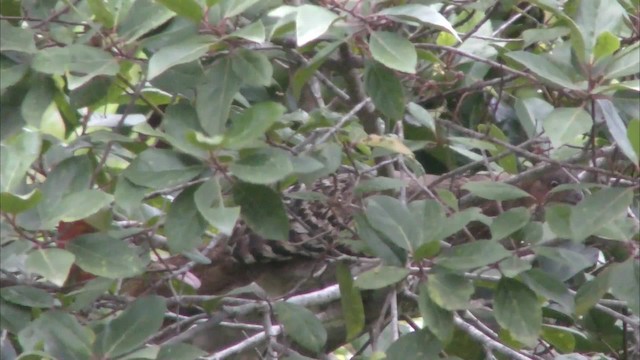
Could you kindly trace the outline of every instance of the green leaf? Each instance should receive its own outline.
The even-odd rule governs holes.
[[[600,59],[607,56],[613,55],[620,47],[620,39],[609,31],[605,31],[598,36],[593,51],[595,59],[596,60]]]
[[[360,291],[355,287],[353,279],[348,267],[344,263],[340,262],[337,266],[337,271],[336,275],[340,290],[341,296],[341,303],[342,311],[347,331],[346,340],[350,341],[360,335],[364,328],[365,322],[365,318],[364,307]]]
[[[505,142],[509,142],[508,138],[500,128],[494,124],[486,125],[481,123],[478,127],[479,132],[486,134],[496,139],[501,140]],[[518,166],[517,159],[513,153],[498,160],[497,163],[507,172],[511,174],[518,174]],[[494,150],[490,150],[491,155],[495,156],[509,150],[503,146],[494,143]]]
[[[0,193],[0,209],[4,212],[12,214],[17,214],[26,211],[35,207],[42,198],[42,195],[39,189],[33,189],[30,193],[23,195],[16,195],[8,192],[4,192]]]
[[[474,181],[465,183],[461,188],[468,191],[474,195],[486,199],[500,201],[517,199],[525,197],[531,197],[531,195],[525,191],[515,186],[501,182],[485,181]]]
[[[450,33],[459,41],[462,41],[453,27],[445,17],[436,10],[426,5],[418,4],[408,4],[399,6],[391,7],[384,9],[377,14],[402,19],[407,18],[412,20],[416,20],[420,22]]]
[[[633,199],[633,189],[628,188],[624,189],[618,188],[606,188],[594,193],[587,197],[577,205],[572,208],[570,221],[571,225],[572,239],[576,241],[582,241],[586,238],[594,233],[617,218],[624,215],[628,206],[630,205]]]
[[[531,346],[536,343],[542,326],[542,310],[537,301],[535,293],[525,285],[518,281],[508,278],[502,278],[498,283],[495,295],[494,310],[494,315],[500,326],[508,330],[511,335],[518,341]]]
[[[92,234],[82,235],[74,239],[67,244],[67,250],[74,254],[76,258],[76,264],[83,270],[94,275],[114,279],[129,277],[141,274],[144,270],[146,265],[144,261],[140,258],[134,249],[130,247],[121,240],[104,234]]]
[[[452,339],[454,328],[453,317],[453,313],[444,309],[436,304],[431,298],[428,293],[428,287],[421,283],[420,287],[418,303],[424,326],[436,336],[443,344],[447,344]]]
[[[554,203],[545,207],[545,217],[546,221],[549,225],[550,229],[560,238],[565,239],[571,239],[572,237],[570,221],[571,216],[571,212],[572,206],[565,204]]]
[[[202,243],[202,236],[206,228],[207,224],[204,218],[199,212],[194,199],[195,187],[189,187],[181,192],[172,203],[169,209],[165,223],[165,231],[170,249],[175,252],[181,252],[193,249]]]
[[[30,348],[44,344],[44,350],[48,353],[46,359],[52,356],[56,359],[82,360],[91,358],[93,354],[91,350],[91,344],[94,338],[93,332],[89,329],[80,325],[74,316],[60,311],[50,311],[45,313],[22,330],[18,335],[21,345]]]
[[[14,51],[26,53],[37,53],[38,51],[35,44],[35,31],[29,28],[13,27],[8,21],[2,20],[0,22],[0,51]]]
[[[605,0],[585,0],[577,4],[574,18],[581,34],[585,45],[585,52],[589,57],[588,62],[592,59],[595,54],[595,47],[600,34],[606,31],[611,31],[619,34],[619,29],[623,24],[623,20],[627,15],[625,9],[617,2],[611,3]]]
[[[197,60],[208,52],[213,40],[207,36],[195,36],[178,43],[161,48],[149,58],[147,77],[150,81],[170,68],[176,65],[187,63]]]
[[[0,297],[9,302],[27,307],[42,308],[50,308],[54,306],[54,299],[47,291],[34,287],[23,285],[17,285],[15,286],[3,287],[0,291]]]
[[[309,80],[329,57],[344,41],[335,41],[321,48],[307,64],[296,71],[291,80],[291,85],[294,96],[296,100],[299,99],[303,87],[307,84]]]
[[[196,191],[194,197],[197,208],[200,213],[209,224],[217,228],[221,233],[230,236],[240,215],[240,207],[224,207],[224,203],[221,192],[220,186],[216,178],[202,184]]]
[[[0,169],[0,187],[2,192],[11,192],[17,189],[21,184],[25,182],[25,175],[39,155],[42,147],[42,141],[40,135],[36,132],[25,130],[12,139],[1,145],[0,158],[1,156]]]
[[[354,191],[356,194],[361,195],[369,193],[378,192],[388,190],[399,190],[407,185],[408,182],[406,180],[402,179],[383,177],[376,177],[376,178],[364,180],[359,182],[355,188]]]
[[[206,354],[204,351],[192,345],[181,343],[166,345],[161,348],[155,360],[187,360],[196,359],[205,356]]]
[[[405,250],[395,245],[392,241],[387,239],[376,232],[366,219],[366,217],[362,214],[355,214],[354,220],[359,238],[364,242],[371,253],[383,260],[383,263],[387,265],[398,266],[403,266],[407,256]]]
[[[414,74],[417,63],[417,55],[415,47],[410,41],[396,33],[381,31],[375,31],[370,34],[369,47],[373,58],[379,62],[392,69],[408,73]]]
[[[80,44],[76,44],[64,47],[51,47],[40,50],[35,55],[32,62],[32,68],[37,71],[47,74],[56,75],[63,75],[70,73],[79,78],[74,79],[72,89],[75,89],[88,81],[92,78],[100,75],[113,76],[117,74],[119,70],[119,66],[117,60],[110,53],[98,48]]]
[[[630,75],[637,74],[640,63],[640,44],[636,43],[628,48],[621,51],[614,56],[614,61],[608,65],[605,71],[605,79],[616,79]]]
[[[26,327],[30,325],[31,317],[31,312],[25,309],[25,307],[13,304],[3,300],[0,297],[0,320],[2,323],[2,327],[10,332],[16,334]]]
[[[469,307],[469,301],[471,296],[475,291],[473,283],[469,280],[465,279],[462,275],[448,272],[438,271],[428,277],[426,286],[431,300],[440,307],[446,310],[463,310]]]
[[[387,117],[393,120],[401,119],[404,113],[405,103],[405,98],[403,92],[402,84],[393,71],[378,63],[374,62],[368,62],[365,66],[364,82],[366,92],[371,98],[376,108],[380,111]]]
[[[225,134],[225,146],[231,149],[239,149],[252,147],[256,147],[256,141],[264,136],[265,132],[283,116],[285,109],[282,105],[272,102],[261,102],[245,110],[237,117],[232,120],[230,128]]]
[[[627,128],[627,137],[637,157],[640,158],[640,119],[633,119],[628,123]]]
[[[203,8],[197,1],[193,0],[157,0],[158,3],[160,3],[179,15],[187,18],[197,23],[199,23],[203,19],[204,15]]]
[[[565,88],[573,90],[586,90],[580,85],[576,84],[568,77],[564,71],[559,68],[545,57],[530,52],[520,51],[513,51],[505,53],[505,56],[509,57],[534,73],[538,77],[547,82],[562,88]]]
[[[558,149],[563,145],[574,142],[576,138],[587,132],[591,129],[593,122],[590,115],[580,106],[575,108],[557,108],[553,111],[543,120],[542,124],[546,134],[551,142],[554,148]]]
[[[521,229],[530,222],[531,212],[527,209],[522,207],[518,207],[506,211],[496,217],[494,221],[491,223],[490,228],[492,236],[492,240],[498,241],[506,238],[515,232]]]
[[[262,21],[258,20],[253,22],[246,26],[242,28],[238,29],[230,34],[229,33],[229,37],[235,37],[258,43],[263,43],[266,37],[266,33],[264,25]]]
[[[575,298],[575,313],[579,316],[585,315],[592,307],[596,305],[609,290],[610,288],[611,273],[610,269],[605,269],[593,279],[588,281],[581,286],[576,293]]]
[[[138,155],[123,173],[126,178],[134,184],[145,187],[155,189],[161,189],[173,187],[193,179],[205,169],[193,159],[189,157],[170,150],[162,149],[149,148]]]
[[[531,269],[532,265],[529,261],[524,260],[517,256],[512,256],[503,260],[498,264],[501,272],[504,276],[512,278],[527,270]]]
[[[470,270],[498,262],[511,254],[503,246],[498,243],[487,241],[476,241],[452,247],[444,251],[444,253],[436,258],[436,263],[441,266],[454,270]]]
[[[599,108],[611,135],[616,142],[619,148],[633,163],[638,164],[639,158],[631,142],[627,136],[628,133],[624,123],[613,103],[607,99],[595,99],[596,105]]]
[[[297,8],[296,21],[296,32],[297,46],[300,47],[318,38],[326,32],[334,21],[338,18],[338,15],[327,9],[327,8],[314,5],[302,5]]]
[[[27,270],[31,272],[36,273],[42,276],[47,280],[60,287],[63,286],[69,274],[69,272],[75,260],[75,256],[67,250],[54,248],[48,249],[40,249],[29,253],[26,262]]]
[[[136,299],[124,312],[104,326],[101,332],[97,333],[94,345],[94,350],[97,354],[101,354],[103,358],[115,358],[137,348],[141,345],[161,328],[164,318],[164,313],[166,310],[165,300],[161,297],[157,296],[149,296]]]
[[[380,266],[362,273],[355,279],[355,286],[360,289],[367,290],[378,289],[393,285],[401,281],[407,277],[410,272],[408,269],[404,268],[389,266]]]
[[[239,183],[234,186],[233,192],[236,203],[241,206],[241,215],[243,219],[255,233],[267,239],[287,241],[289,237],[289,221],[283,204],[279,195],[272,189],[262,185],[256,185],[245,183]]]
[[[544,324],[542,328],[542,338],[561,352],[564,353],[568,353],[574,351],[575,346],[576,342],[574,335],[577,331],[571,328],[567,327],[552,325]]]
[[[264,148],[253,151],[246,155],[241,157],[241,159],[230,164],[229,168],[233,174],[244,182],[258,184],[272,184],[285,178],[293,172],[293,167],[287,152],[281,149],[273,148]]]
[[[229,115],[231,104],[235,96],[238,92],[242,83],[242,79],[235,74],[232,69],[232,60],[228,57],[223,57],[215,62],[208,70],[205,74],[202,84],[197,87],[196,91],[197,95],[196,108],[199,120],[204,130],[211,136],[220,134],[224,131]]]
[[[640,265],[637,260],[630,258],[622,263],[611,264],[610,277],[609,282],[611,286],[611,294],[616,297],[616,298],[627,302],[628,307],[634,315],[640,314]]]
[[[114,15],[107,6],[104,1],[100,0],[88,0],[87,3],[91,12],[94,16],[95,21],[101,24],[106,28],[112,28],[115,24],[115,20]]]
[[[223,18],[228,18],[233,17],[242,13],[246,10],[260,1],[261,0],[221,0],[220,3],[221,11],[224,15]]]
[[[170,19],[175,17],[175,13],[170,10],[166,7],[160,5],[153,1],[147,0],[140,0],[129,3],[131,6],[114,6],[116,12],[115,17],[119,19],[117,29],[118,38],[124,40],[126,44],[130,44],[134,42],[144,35],[159,27]],[[112,4],[112,2],[107,2],[107,5]]]
[[[36,128],[41,128],[44,115],[53,101],[55,89],[55,85],[51,79],[43,76],[32,84],[21,105],[21,114],[28,124]]]
[[[527,47],[532,44],[540,42],[547,42],[554,41],[566,35],[570,34],[570,29],[566,27],[562,26],[553,26],[555,27],[540,29],[527,29],[522,32],[522,37],[524,42],[523,47]]]
[[[416,224],[420,224],[419,227],[421,228],[423,237],[420,243],[425,244],[432,242],[441,240],[440,234],[442,234],[443,226],[447,221],[443,207],[439,203],[434,200],[421,200],[419,201],[415,201],[409,204],[409,209],[415,220]]]
[[[27,72],[29,68],[29,64],[17,63],[10,60],[4,57],[0,57],[0,90],[4,90],[18,83],[24,76]]]
[[[50,223],[56,223],[60,221],[70,222],[83,219],[96,213],[100,210],[108,206],[113,200],[113,195],[102,192],[103,191],[92,189],[94,190],[82,190],[68,194],[59,202],[57,207],[53,209],[43,215],[43,221]]]
[[[327,333],[321,322],[316,318],[315,314],[302,306],[285,302],[277,302],[273,307],[277,316],[279,321],[284,325],[285,333],[297,343],[306,349],[316,353],[321,351],[327,340]]]
[[[579,272],[595,263],[595,259],[590,258],[583,254],[574,250],[557,247],[540,246],[533,249],[537,256],[537,260],[542,263],[547,263],[543,260],[551,261],[551,266],[552,270],[554,265],[558,269],[554,272],[548,271],[554,274],[555,277],[564,281],[572,277]]]
[[[442,343],[426,329],[422,329],[422,330],[411,332],[402,336],[396,341],[390,345],[386,352],[386,359],[420,360],[427,359],[437,359],[442,349]]]
[[[407,109],[409,113],[414,120],[421,125],[426,127],[434,133],[436,132],[436,128],[435,121],[432,115],[425,109],[421,106],[413,102],[411,102],[407,105]]]
[[[251,86],[268,86],[271,84],[273,73],[273,68],[267,56],[260,52],[247,50],[248,49],[240,49],[231,57],[232,61],[232,68],[237,77],[243,80],[244,83]]]
[[[420,228],[406,206],[396,199],[388,196],[378,195],[367,198],[366,205],[365,214],[369,222],[375,229],[383,234],[397,245],[409,251],[413,251],[422,244],[422,236]]]

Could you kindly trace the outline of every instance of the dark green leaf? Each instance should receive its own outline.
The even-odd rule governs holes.
[[[500,201],[517,199],[525,197],[530,197],[531,195],[525,191],[512,185],[500,182],[485,181],[466,182],[462,187],[462,189],[467,190],[476,196],[490,200],[495,200]]]
[[[501,261],[498,265],[501,272],[506,276],[512,278],[527,270],[531,269],[531,263],[516,256],[512,256]]]
[[[428,277],[426,286],[431,300],[440,307],[446,310],[463,310],[469,308],[469,300],[475,289],[471,281],[465,279],[462,275],[446,272],[436,272]]]
[[[241,215],[243,219],[257,234],[269,239],[286,241],[289,237],[289,221],[283,204],[279,195],[270,188],[262,185],[256,185],[245,183],[239,183],[234,186],[233,192],[236,203],[241,206]]]
[[[36,250],[30,253],[26,260],[27,269],[42,276],[47,280],[60,287],[64,285],[72,265],[75,260],[75,256],[68,251],[63,249],[52,248],[50,249],[42,249]]]
[[[512,51],[506,53],[506,56],[514,60],[522,65],[543,80],[559,87],[574,90],[585,90],[582,85],[574,84],[570,77],[562,70],[546,58],[546,57],[529,52],[521,51]]]
[[[575,330],[567,327],[552,325],[548,325],[544,324],[542,328],[542,338],[561,352],[566,353],[574,351],[575,346],[576,342],[574,336]]]
[[[570,223],[571,213],[572,207],[566,204],[552,204],[545,207],[545,218],[550,228],[553,232],[557,236],[562,239],[568,239],[572,238],[571,227]]]
[[[584,315],[609,291],[611,280],[611,273],[610,269],[606,269],[593,279],[583,284],[576,293],[575,298],[575,311],[578,316]],[[630,281],[633,279],[627,279]]]
[[[432,301],[427,288],[424,284],[421,284],[419,294],[419,298],[418,303],[421,315],[423,319],[424,326],[430,331],[444,344],[448,343],[452,338],[454,329],[453,317],[453,313],[442,308]]]
[[[256,146],[256,140],[262,138],[267,130],[283,116],[285,109],[282,105],[272,102],[263,102],[255,105],[247,109],[240,115],[232,120],[230,128],[225,134],[225,139],[224,143],[228,148],[235,149],[250,148]]]
[[[296,71],[292,78],[291,83],[293,93],[296,99],[299,99],[303,87],[307,84],[309,80],[330,55],[344,42],[342,41],[335,41],[321,48],[309,62],[303,67]]]
[[[82,360],[91,358],[93,354],[91,350],[91,343],[94,337],[92,331],[80,325],[74,316],[60,311],[49,311],[37,319],[19,333],[20,344],[31,349],[38,344],[44,343],[44,350],[56,359]]]
[[[498,262],[511,254],[501,245],[495,242],[482,240],[456,246],[446,250],[436,260],[437,264],[453,270],[470,270]]]
[[[241,78],[245,84],[252,86],[269,86],[272,80],[273,68],[267,56],[259,52],[241,49],[236,52],[232,58],[232,68],[237,77]]]
[[[640,314],[640,265],[637,260],[630,258],[623,263],[613,264],[610,271],[610,277],[609,282],[611,286],[611,291],[612,295],[621,300],[626,301],[631,312],[636,315]]]
[[[156,333],[162,325],[166,309],[165,300],[158,296],[148,296],[137,299],[123,312],[116,318],[106,324],[102,331],[96,334],[96,339],[94,345],[94,349],[96,353],[101,354],[106,358],[114,358],[120,355],[125,354],[143,344],[147,338]]]
[[[539,334],[541,330],[542,320],[542,311],[534,292],[520,282],[509,278],[502,278],[498,283],[495,296],[494,311],[495,317],[500,326],[508,330],[513,337],[518,341],[528,345],[532,345],[536,343]]]
[[[607,99],[595,99],[596,105],[603,117],[611,135],[619,148],[631,161],[633,163],[638,164],[639,158],[630,140],[629,141],[627,130],[623,121],[613,103]]]
[[[628,123],[627,128],[627,137],[634,151],[639,158],[640,156],[640,119],[633,119]]]
[[[205,75],[204,81],[197,88],[197,94],[196,109],[202,128],[211,136],[220,134],[224,131],[229,115],[231,104],[235,95],[239,91],[242,81],[232,70],[232,60],[227,57],[223,57],[215,62],[208,70]]]
[[[203,9],[200,3],[195,0],[157,0],[158,3],[160,3],[176,13],[181,16],[183,16],[197,23],[198,23],[202,20],[204,16]]]
[[[439,354],[442,349],[442,345],[438,339],[431,334],[428,330],[424,329],[423,330],[412,332],[402,336],[389,347],[386,352],[387,359],[419,360],[430,359],[437,359]]]
[[[557,108],[550,113],[542,122],[545,133],[549,138],[554,148],[559,148],[563,145],[575,142],[575,139],[590,130],[593,123],[590,115],[580,106],[575,108]]]
[[[209,224],[215,227],[224,234],[231,235],[240,214],[240,207],[224,207],[224,203],[221,192],[220,186],[216,178],[202,184],[194,194],[195,203],[199,212]]]
[[[196,60],[207,53],[213,41],[211,38],[204,36],[196,36],[179,43],[167,46],[162,48],[152,55],[149,61],[147,77],[151,80],[173,66],[180,64],[188,63]]]
[[[172,187],[188,181],[197,176],[204,168],[193,159],[170,150],[150,148],[144,151],[137,156],[123,173],[124,176],[134,184],[154,189],[162,189]]]
[[[285,333],[293,339],[296,343],[309,350],[319,354],[327,340],[327,333],[321,322],[316,317],[313,312],[299,305],[283,302],[278,302],[274,305],[274,309],[279,321],[284,325]]]
[[[417,223],[406,206],[396,199],[388,196],[378,195],[367,198],[365,214],[369,222],[375,229],[383,234],[397,245],[409,251],[413,251],[422,244],[422,235]]]
[[[383,288],[398,283],[407,277],[410,272],[409,269],[389,266],[380,266],[362,273],[355,279],[355,286],[360,289],[366,290]]]
[[[80,236],[75,238],[67,244],[67,249],[76,256],[76,263],[82,270],[95,275],[113,279],[127,277],[131,277],[142,273],[146,265],[138,255],[134,249],[125,244],[122,240],[111,237],[105,234],[90,234]]]
[[[28,307],[45,308],[49,308],[54,306],[54,299],[47,291],[37,288],[24,285],[18,285],[14,286],[11,286],[0,289],[0,296],[5,300],[15,304]]]
[[[492,240],[498,241],[506,238],[515,232],[519,230],[529,223],[531,215],[528,209],[522,207],[518,207],[506,211],[496,217],[490,226],[492,236]]]
[[[30,28],[13,27],[8,21],[2,20],[0,22],[0,51],[14,51],[28,53],[36,53],[37,51],[35,43],[35,31]]]
[[[180,252],[190,250],[196,247],[202,243],[202,236],[206,228],[206,221],[199,212],[194,199],[195,187],[189,187],[181,192],[172,203],[167,215],[165,223],[165,231],[169,246],[174,252]]]
[[[404,114],[405,102],[402,85],[394,72],[380,64],[373,62],[367,62],[365,69],[364,80],[366,92],[371,98],[376,108],[380,111],[387,117],[393,120],[400,120]]]
[[[237,161],[230,164],[229,168],[233,174],[241,180],[249,183],[260,184],[272,184],[285,178],[293,172],[293,167],[287,152],[283,150],[275,148],[262,148],[247,154]]]
[[[369,47],[373,58],[379,62],[392,69],[413,74],[415,70],[417,62],[417,55],[415,47],[410,41],[396,33],[384,31],[375,31],[370,34]]]
[[[406,257],[406,251],[396,245],[390,240],[386,239],[383,235],[376,232],[373,227],[369,224],[364,215],[360,214],[356,214],[354,217],[354,221],[356,225],[357,232],[359,236],[367,246],[368,250],[377,257],[383,260],[384,264],[395,266],[401,266],[404,264]]]
[[[35,189],[28,194],[22,195],[16,195],[8,192],[4,192],[0,193],[0,209],[4,212],[15,214],[23,212],[35,207],[42,198],[42,195],[39,189]]]
[[[617,218],[624,215],[633,198],[633,189],[628,188],[624,189],[618,188],[607,188],[594,193],[587,197],[576,206],[572,208],[570,221],[571,225],[572,239],[580,242]]]
[[[1,159],[0,168],[0,187],[3,192],[11,192],[17,189],[19,185],[25,182],[25,176],[32,164],[38,157],[40,153],[42,142],[40,135],[36,132],[30,131],[24,131],[21,134],[2,144],[0,154]]]
[[[360,292],[354,285],[353,279],[348,267],[343,263],[338,263],[337,272],[336,276],[338,281],[341,295],[341,300],[342,312],[344,319],[347,332],[346,340],[349,341],[359,336],[364,328],[365,322],[365,317],[364,308]]]

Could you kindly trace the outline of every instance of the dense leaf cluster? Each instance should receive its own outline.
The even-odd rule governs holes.
[[[640,150],[640,29],[636,4],[630,0],[508,1],[464,1],[100,0],[8,0],[0,7],[0,128],[1,132],[0,199],[0,356],[4,359],[178,359],[354,357],[365,359],[589,359],[630,359],[640,355],[640,278],[637,193]],[[291,201],[352,209],[333,243],[350,251],[324,256],[322,286],[303,287],[321,272],[319,266],[287,286],[283,272],[275,275],[278,292],[266,280],[270,267],[251,270],[260,274],[242,282],[244,274],[226,274],[238,282],[216,294],[209,291],[220,273],[206,272],[222,262],[208,252],[246,225],[255,236],[286,243],[291,235]],[[292,190],[290,186],[334,178],[338,174],[357,174],[359,180],[345,204],[324,193]],[[568,185],[540,180],[559,169],[574,179]],[[583,194],[580,202],[546,202],[564,192]],[[425,174],[437,174],[427,184],[416,181]],[[482,171],[485,181],[469,178]]]

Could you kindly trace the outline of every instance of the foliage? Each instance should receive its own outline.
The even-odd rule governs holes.
[[[639,355],[640,278],[637,193],[640,150],[640,33],[636,3],[626,0],[451,2],[416,1],[146,0],[8,0],[0,8],[1,175],[0,350],[3,359],[219,359],[262,350],[267,358],[302,358],[326,353],[368,359],[483,358],[538,359],[632,358]],[[350,225],[358,240],[347,234],[341,241],[357,255],[340,262],[329,286],[274,296],[264,282],[214,294],[205,292],[216,273],[190,271],[219,265],[206,251],[236,230],[240,219],[256,234],[275,241],[288,241],[290,200],[332,203],[323,193],[286,190],[292,185],[326,178],[347,168],[376,175],[360,182],[354,196],[365,198]],[[560,166],[573,172],[582,183],[560,185],[549,195],[582,191],[585,198],[577,204],[540,203],[531,183]],[[489,172],[491,181],[472,181],[457,189],[429,185],[417,201],[408,196],[409,178],[394,179],[393,167],[408,175],[439,174],[438,183],[481,170]],[[251,337],[224,338],[224,327],[243,327]],[[493,182],[498,174],[521,174],[504,182]],[[210,348],[197,349],[203,333]],[[328,311],[330,303],[339,303],[338,311]],[[473,232],[482,222],[488,230]]]

